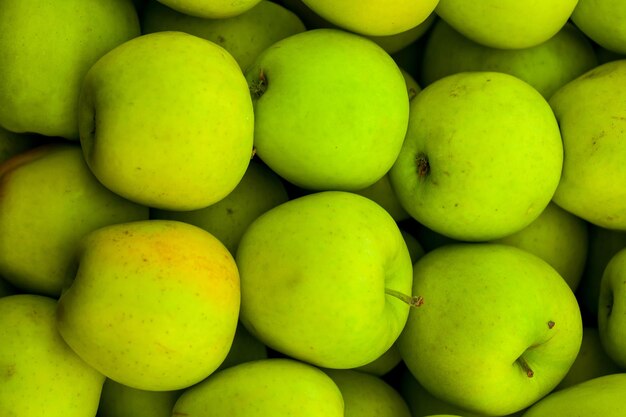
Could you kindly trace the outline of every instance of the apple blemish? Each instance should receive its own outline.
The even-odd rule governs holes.
[[[267,88],[268,82],[267,77],[263,69],[260,69],[258,79],[252,82],[249,87],[252,95],[254,99],[259,99],[265,92]]]
[[[424,153],[420,152],[417,156],[416,160],[417,172],[420,179],[425,177],[429,174],[430,170],[430,167],[429,162],[427,157]]]

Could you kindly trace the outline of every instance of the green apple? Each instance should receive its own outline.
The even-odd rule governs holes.
[[[390,385],[378,377],[354,370],[342,370],[324,369],[325,373],[330,376],[340,389],[344,401],[345,417],[412,417],[407,404],[398,392]]]
[[[485,0],[478,2],[468,2],[464,0],[440,0],[435,11],[444,20],[459,32],[476,42],[495,48],[510,49],[526,48],[539,45],[552,37],[565,25],[579,0],[528,1],[510,0]]]
[[[37,145],[44,144],[46,141],[40,137],[33,135],[18,134],[7,130],[0,127],[0,164],[11,157],[37,146]]]
[[[264,359],[268,359],[268,354],[267,347],[256,338],[240,323],[238,323],[233,341],[228,354],[217,370],[223,369],[237,365],[241,363]]]
[[[396,34],[385,36],[366,36],[380,46],[391,55],[405,48],[411,44],[416,42],[424,36],[431,28],[436,19],[436,14],[433,12],[420,24],[410,29]]]
[[[218,202],[205,208],[189,211],[169,211],[155,209],[151,211],[151,217],[158,219],[166,219],[182,221],[203,228],[215,236],[228,248],[231,253],[235,254],[240,239],[247,227],[260,215],[270,209],[288,200],[287,192],[280,178],[265,166],[255,161],[251,161],[242,179],[231,193]]]
[[[517,232],[532,223],[548,205],[559,182],[563,158],[563,148],[557,122],[548,103],[533,87],[511,75],[497,72],[468,72],[447,76],[426,87],[411,101],[409,127],[400,153],[389,173],[392,186],[403,207],[418,222],[437,232],[457,240],[480,241],[495,239]]]
[[[8,417],[93,417],[98,407],[98,403],[105,377],[83,362],[65,343],[57,332],[55,316],[56,300],[39,295],[23,294],[0,298],[0,379],[0,415]]]
[[[375,360],[367,364],[354,368],[355,371],[363,372],[378,376],[382,376],[388,374],[393,369],[401,363],[402,359],[397,345],[395,342],[388,350]]]
[[[620,0],[578,0],[578,3],[571,16],[572,21],[591,39],[602,47],[617,53],[626,54],[626,25],[623,24],[626,20],[626,3]]]
[[[304,25],[297,15],[278,4],[263,0],[249,10],[231,18],[210,19],[192,16],[177,12],[155,1],[148,3],[142,18],[142,27],[143,33],[151,33],[161,31],[182,31],[211,41],[225,48],[235,59],[244,71],[263,50],[279,40],[298,33],[305,31]]]
[[[496,71],[511,74],[530,84],[547,99],[560,87],[597,65],[597,58],[589,40],[573,25],[567,24],[556,34],[548,40],[538,45],[526,48],[511,50],[489,47],[475,42],[455,31],[448,23],[439,19],[430,33],[426,42],[421,68],[421,83],[427,85],[445,76],[466,71]]]
[[[349,0],[338,2],[330,0],[302,0],[305,4],[322,17],[340,27],[362,35],[385,36],[401,33],[417,26],[428,18],[436,7],[439,0],[396,0],[392,7],[384,0],[367,0],[363,1]]]
[[[583,336],[580,350],[575,360],[567,374],[561,381],[556,389],[562,389],[602,376],[621,372],[622,370],[607,354],[602,346],[598,328],[586,326],[583,329]]]
[[[151,391],[132,388],[116,382],[107,378],[104,383],[98,408],[98,417],[171,417],[172,409],[181,392],[179,390],[173,391]]]
[[[529,406],[553,390],[569,370],[579,351],[582,337],[582,322],[578,305],[571,289],[551,266],[535,255],[511,246],[487,243],[465,243],[445,246],[427,253],[414,264],[414,281],[412,294],[421,298],[421,305],[411,310],[407,323],[398,341],[403,360],[416,379],[433,395],[459,407],[487,415],[503,415],[516,412]]]
[[[390,168],[398,155],[407,129],[409,108],[406,85],[400,70],[391,57],[375,43],[360,36],[334,29],[316,29],[297,34],[277,42],[264,51],[246,72],[255,107],[255,122],[254,141],[257,155],[280,176],[300,187],[317,190],[356,190],[368,187],[380,179]]]
[[[213,0],[209,1],[203,0],[156,0],[161,3],[179,12],[190,15],[199,17],[208,18],[219,19],[232,17],[246,12],[262,0]]]
[[[200,228],[181,222],[162,220],[147,220],[104,227],[92,232],[82,241],[75,280],[69,289],[61,295],[57,309],[58,329],[64,339],[80,357],[109,378],[133,388],[161,391],[182,389],[201,381],[218,368],[230,349],[236,328],[240,301],[239,278],[236,264],[227,249],[213,236]]]
[[[31,132],[51,136],[60,136],[73,139],[78,139],[78,119],[77,110],[81,83],[89,67],[104,54],[118,45],[141,34],[134,4],[129,0],[88,1],[84,0],[21,0],[0,2],[0,103],[0,126],[15,132]]]
[[[85,234],[107,225],[131,221],[148,219],[149,212],[148,208],[131,202],[113,193],[99,183],[86,165],[80,147],[68,144],[51,144],[38,147],[17,155],[0,165],[0,275],[24,291],[58,297],[64,287],[69,286],[73,278],[71,268],[75,250],[79,241]]]
[[[595,51],[599,64],[603,64],[608,62],[617,60],[626,59],[626,53],[621,54],[608,50],[597,45],[595,45]]]
[[[617,373],[596,378],[552,393],[536,403],[524,413],[522,417],[622,417],[626,408],[626,398],[624,394],[626,387],[626,373]]]
[[[375,360],[391,347],[403,328],[408,315],[409,305],[399,299],[410,292],[412,266],[408,250],[401,233],[393,219],[382,207],[367,198],[349,192],[327,191],[312,194],[291,200],[268,211],[253,222],[242,237],[236,257],[241,277],[241,320],[251,333],[270,348],[294,358],[327,368],[354,368]]]
[[[192,210],[202,208],[219,201],[231,192],[241,179],[248,165],[252,150],[254,120],[252,104],[247,85],[239,66],[229,53],[215,43],[181,32],[159,32],[138,37],[115,48],[95,63],[86,75],[80,99],[80,135],[84,156],[90,168],[103,185],[125,198],[152,207],[174,210]]]
[[[626,230],[626,189],[620,185],[626,183],[626,143],[623,139],[626,122],[624,111],[626,104],[626,59],[600,65],[562,87],[551,97],[550,103],[559,122],[565,154],[562,176],[553,198],[554,202],[566,210],[598,226],[609,229]]]
[[[0,276],[0,297],[4,297],[18,293],[18,290],[12,285]]]
[[[523,249],[540,257],[557,270],[573,291],[577,289],[583,273],[587,257],[588,243],[588,231],[587,222],[562,209],[554,203],[550,203],[534,222],[520,231],[508,236],[493,241],[491,242],[511,245]]]
[[[626,320],[624,320],[624,313],[626,310],[626,287],[624,283],[626,280],[626,249],[622,249],[611,258],[605,269],[602,277],[599,296],[598,317],[598,325],[601,343],[607,353],[621,368],[626,368]]]
[[[173,408],[172,416],[235,417],[265,417],[288,416],[311,417],[344,417],[343,399],[340,390],[330,377],[316,367],[290,359],[279,358],[247,362],[215,373],[200,383],[184,391]]]
[[[383,177],[370,186],[363,189],[354,191],[354,193],[364,196],[374,201],[383,207],[394,219],[397,222],[410,218],[410,216],[402,206],[399,201],[390,183],[389,177],[386,173]]]

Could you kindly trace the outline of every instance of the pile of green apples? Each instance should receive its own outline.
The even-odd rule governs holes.
[[[543,417],[625,416],[626,390],[626,4],[623,0],[341,0],[0,0],[0,417],[342,417],[504,416]]]

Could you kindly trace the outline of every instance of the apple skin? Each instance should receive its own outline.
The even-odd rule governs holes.
[[[592,379],[559,391],[554,392],[539,401],[527,410],[522,417],[569,417],[573,416],[582,417],[622,417],[626,406],[626,398],[624,394],[626,387],[626,373],[617,373]]]
[[[366,198],[349,192],[327,191],[312,194],[291,200],[268,211],[253,222],[242,237],[236,257],[240,272],[242,301],[240,319],[249,331],[268,347],[294,358],[327,368],[354,368],[375,360],[389,349],[400,333],[408,315],[409,305],[386,292],[386,288],[405,294],[409,294],[412,279],[410,255],[401,233],[393,219],[381,206]]]
[[[579,308],[571,289],[552,267],[538,257],[515,247],[485,243],[446,245],[426,254],[414,266],[413,295],[422,297],[424,303],[410,312],[408,321],[398,341],[403,360],[415,378],[433,395],[461,408],[488,415],[503,415],[513,413],[527,407],[550,392],[566,374],[574,361],[581,345],[582,323]],[[534,374],[524,367],[520,360],[525,361]]]
[[[334,29],[316,29],[297,34],[277,42],[264,51],[246,71],[246,77],[254,96],[255,120],[254,142],[257,155],[280,176],[299,187],[314,190],[356,190],[368,187],[380,179],[391,167],[398,155],[407,129],[409,108],[406,85],[400,70],[391,57],[375,43],[360,36]]]
[[[493,48],[474,42],[456,31],[440,18],[435,24],[425,44],[421,67],[421,83],[425,86],[445,76],[464,71],[498,71],[513,75],[530,84],[547,99],[560,87],[597,65],[597,59],[591,43],[574,25],[567,24],[556,34],[547,41],[532,47],[512,50]]]
[[[484,0],[478,3],[461,0],[440,0],[435,11],[444,20],[462,34],[478,43],[495,48],[508,49],[515,49],[532,47],[544,42],[551,38],[564,26],[579,0],[556,0],[549,2],[534,0],[521,2],[517,0]]]
[[[404,32],[417,26],[428,18],[434,10],[439,0],[424,0],[420,1],[410,0],[398,0],[394,2],[393,7],[389,7],[389,3],[382,0],[367,0],[363,1],[347,0],[340,2],[329,0],[302,0],[309,8],[324,18],[340,27],[362,35],[387,36]]]
[[[2,12],[0,16],[0,113],[0,126],[12,131],[22,133],[27,132],[78,139],[78,123],[77,108],[82,80],[90,66],[103,55],[121,43],[140,35],[139,23],[133,3],[129,0],[91,1],[77,0],[22,0],[2,2]]]
[[[22,294],[0,298],[0,375],[0,415],[10,417],[91,417],[95,415],[105,377],[81,360],[66,344],[57,332],[55,314],[56,300],[42,296],[30,294]]]
[[[142,18],[142,29],[144,34],[162,31],[182,31],[211,41],[225,48],[235,59],[244,71],[261,52],[277,41],[297,33],[305,31],[305,26],[297,15],[277,4],[269,1],[262,0],[252,8],[241,14],[230,18],[212,19],[201,18],[177,12],[155,1],[148,3]]]
[[[202,208],[219,201],[232,191],[241,179],[249,163],[252,150],[254,119],[251,97],[244,77],[234,58],[220,46],[203,39],[180,32],[160,32],[140,36],[119,46],[105,55],[92,66],[85,78],[80,99],[80,135],[84,156],[92,172],[107,188],[128,199],[147,206],[173,210],[192,210]]]
[[[626,103],[626,58],[598,66],[560,88],[550,99],[550,103],[559,122],[565,153],[562,176],[553,198],[554,202],[566,210],[600,227],[619,230],[626,230],[626,189],[620,185],[626,183],[626,171],[623,167],[626,163],[626,144],[623,139],[623,133],[626,128],[626,117],[622,114]]]
[[[116,382],[107,378],[103,386],[98,409],[97,417],[171,417],[172,408],[182,391],[149,391],[132,388]]]
[[[262,0],[240,0],[236,1],[228,0],[213,0],[209,1],[199,0],[156,0],[161,3],[179,12],[193,16],[205,18],[220,19],[234,17],[247,11],[259,3]]]
[[[602,276],[599,296],[598,317],[598,326],[601,343],[609,357],[622,368],[626,368],[626,322],[623,318],[626,307],[626,287],[623,282],[626,281],[626,249],[622,249],[613,256],[607,265]]]
[[[563,158],[563,149],[558,125],[550,106],[536,90],[526,83],[508,74],[493,72],[468,72],[447,76],[426,87],[410,102],[409,128],[400,153],[389,173],[392,186],[401,204],[412,217],[425,226],[439,233],[457,240],[482,241],[500,238],[516,232],[527,226],[537,218],[549,203],[559,182]]]
[[[600,1],[586,0],[578,0],[578,3],[571,16],[572,21],[591,39],[602,47],[614,52],[621,54],[626,54],[626,26],[623,24],[626,19],[626,4],[620,0],[604,0]]]
[[[491,242],[511,245],[523,249],[540,257],[557,270],[573,291],[577,289],[583,273],[587,257],[589,239],[587,222],[568,212],[551,202],[535,221],[525,228],[511,235],[493,241]]]
[[[336,384],[321,370],[313,366],[287,358],[281,358],[247,362],[215,373],[200,383],[184,391],[173,408],[172,416],[182,415],[212,417],[248,417],[252,415],[259,417],[292,416],[309,417],[344,417],[344,407],[342,395]]]
[[[46,140],[34,135],[19,134],[7,130],[0,127],[0,164],[2,163],[11,157],[33,148],[46,142]]]
[[[58,329],[63,338],[78,355],[109,378],[133,388],[162,391],[182,389],[201,381],[218,368],[225,358],[231,346],[236,328],[240,302],[239,278],[236,264],[227,249],[213,236],[200,228],[180,222],[163,220],[147,220],[104,227],[89,234],[82,241],[75,280],[69,289],[61,295],[57,310]]]
[[[84,235],[105,225],[148,219],[149,209],[122,198],[102,186],[92,174],[84,161],[81,149],[73,144],[56,143],[48,145],[43,145],[17,155],[0,165],[0,228],[2,235],[0,242],[0,275],[23,291],[51,296],[57,298],[63,289],[69,286],[73,277],[70,269],[78,243]]]

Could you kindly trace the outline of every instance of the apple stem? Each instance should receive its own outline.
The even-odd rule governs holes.
[[[421,306],[424,302],[422,296],[410,296],[395,290],[387,288],[385,288],[385,293],[399,299],[407,304],[411,307],[417,307]]]
[[[534,372],[526,361],[521,355],[517,360],[517,362],[525,372],[527,376],[527,377],[531,378],[534,376]]]
[[[262,68],[259,73],[258,79],[252,82],[249,87],[252,96],[256,99],[260,98],[265,92],[267,88],[267,78]]]
[[[409,88],[408,91],[408,96],[410,102],[414,97],[416,97],[417,96],[417,92],[415,88]]]

